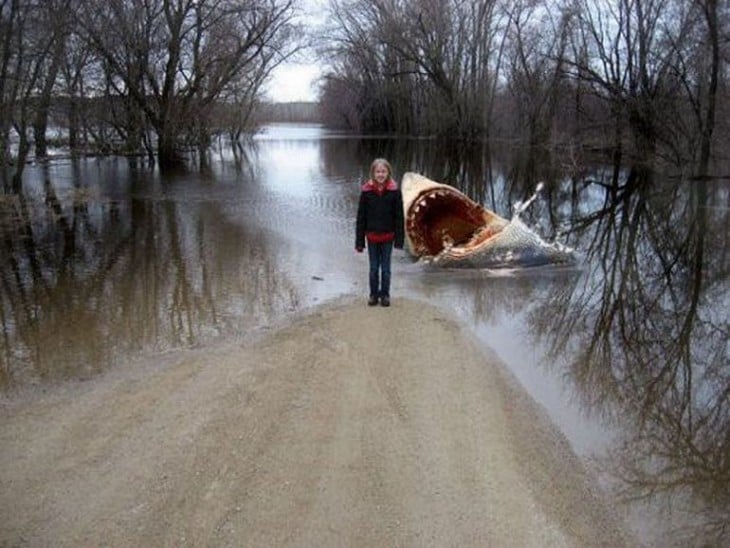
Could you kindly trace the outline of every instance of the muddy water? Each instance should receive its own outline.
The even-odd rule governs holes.
[[[42,166],[28,166],[23,196],[0,195],[0,384],[6,394],[30,387],[52,389],[57,382],[84,380],[134,359],[153,360],[168,350],[202,346],[264,328],[291,314],[342,295],[367,295],[367,257],[354,253],[354,216],[360,183],[373,156],[392,158],[397,176],[410,169],[453,184],[504,216],[535,190],[526,183],[508,183],[496,167],[500,163],[464,157],[445,158],[434,143],[351,137],[306,126],[272,126],[235,152],[224,145],[215,148],[206,171],[163,175],[138,160],[116,159],[57,160]],[[450,271],[416,263],[404,253],[395,252],[392,294],[422,298],[452,310],[495,352],[558,425],[607,488],[618,488],[631,497],[664,492],[628,516],[646,542],[666,545],[671,522],[687,526],[682,533],[671,531],[672,544],[725,543],[721,526],[729,515],[728,413],[725,398],[730,382],[728,358],[728,185],[722,182],[685,185],[661,177],[652,187],[628,191],[614,201],[599,186],[557,181],[521,216],[532,230],[549,240],[557,237],[578,250],[581,260],[576,267]],[[674,502],[674,512],[659,511],[667,500]],[[587,178],[601,179],[598,170]]]

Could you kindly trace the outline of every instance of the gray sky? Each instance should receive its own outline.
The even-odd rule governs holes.
[[[298,101],[313,101],[317,99],[315,81],[322,74],[322,67],[317,63],[310,60],[285,62],[273,72],[271,81],[267,88],[268,94],[272,100],[281,102]],[[300,12],[306,26],[310,28],[315,27],[323,23],[325,18],[324,10],[329,0],[299,0]]]
[[[272,79],[270,83],[267,87],[268,94],[272,100],[279,102],[302,101],[313,101],[317,99],[314,81],[321,75],[321,67],[313,63],[297,63],[289,62],[283,64],[276,68],[272,75]]]

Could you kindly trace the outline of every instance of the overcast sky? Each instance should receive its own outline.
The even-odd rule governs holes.
[[[276,102],[307,101],[314,101],[317,99],[315,81],[321,74],[321,69],[319,65],[311,63],[302,64],[289,62],[281,65],[275,69],[270,83],[267,88],[269,97]]]
[[[310,59],[284,63],[273,72],[271,81],[267,88],[267,93],[272,100],[279,102],[302,101],[313,101],[317,100],[316,79],[322,74],[322,69],[319,64],[311,60],[311,54]],[[305,26],[312,28],[322,24],[325,18],[324,10],[329,0],[299,0],[298,4]]]

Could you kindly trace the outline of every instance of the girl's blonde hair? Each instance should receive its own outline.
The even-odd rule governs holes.
[[[374,172],[377,166],[383,166],[387,169],[388,173],[388,179],[392,179],[392,168],[390,164],[386,159],[382,158],[376,158],[371,164],[369,172],[370,179],[374,179]]]

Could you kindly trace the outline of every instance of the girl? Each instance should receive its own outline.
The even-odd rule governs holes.
[[[357,213],[355,250],[363,252],[367,240],[369,263],[369,285],[370,293],[368,305],[372,306],[379,303],[385,307],[390,306],[391,257],[393,248],[402,249],[404,242],[404,229],[402,195],[392,176],[392,167],[386,159],[378,158],[373,161],[370,167],[369,180],[362,186]]]

